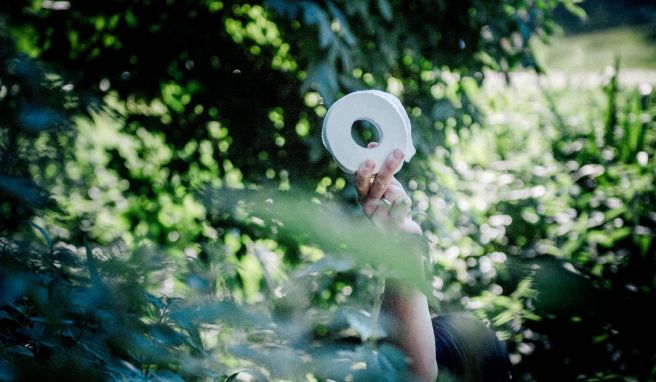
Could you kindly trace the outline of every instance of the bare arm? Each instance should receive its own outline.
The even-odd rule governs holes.
[[[395,323],[395,327],[389,330],[391,340],[403,350],[410,360],[410,368],[420,381],[434,382],[437,376],[437,367],[435,349],[435,343],[432,325],[426,297],[416,289],[393,283],[388,281],[384,296],[382,308],[386,314],[390,316]]]
[[[392,321],[392,326],[389,330],[391,340],[401,348],[409,359],[411,370],[420,381],[435,381],[437,373],[434,336],[426,297],[419,291],[395,281],[388,280],[383,300],[382,310]],[[393,176],[403,159],[403,154],[398,150],[389,156],[372,182],[370,181],[374,164],[370,160],[363,163],[356,173],[356,186],[364,212],[377,226],[390,230],[421,234],[420,226],[409,217],[411,203],[401,184]]]

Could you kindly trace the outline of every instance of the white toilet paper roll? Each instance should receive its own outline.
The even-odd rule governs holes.
[[[371,159],[376,162],[375,173],[379,172],[383,163],[392,151],[399,149],[404,152],[405,162],[409,161],[416,151],[412,143],[411,128],[409,119],[399,100],[391,94],[375,90],[368,90],[351,93],[343,97],[332,105],[324,117],[322,136],[323,143],[333,156],[342,169],[347,172],[355,172],[360,164],[367,159]],[[380,142],[375,148],[365,148],[358,145],[353,139],[351,133],[351,127],[356,120],[366,120],[372,123],[378,131]]]
[[[407,135],[408,135],[408,147],[406,148],[405,155],[408,156],[408,160],[417,152],[413,144],[411,130],[411,124],[408,116],[403,106],[398,98],[392,94],[376,90],[369,90],[372,92],[378,93],[386,97],[391,100],[403,118],[405,122]]]

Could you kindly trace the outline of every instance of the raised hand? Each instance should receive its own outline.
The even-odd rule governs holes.
[[[363,162],[357,170],[355,183],[364,214],[369,217],[375,225],[387,229],[422,234],[419,225],[410,218],[411,200],[398,180],[394,178],[394,174],[403,161],[403,152],[397,149],[386,159],[379,173],[372,178],[375,165],[372,159]],[[370,143],[368,147],[375,147],[376,143]]]
[[[434,382],[438,373],[435,352],[435,348],[432,325],[426,297],[416,289],[388,280],[383,299],[382,311],[392,319],[392,325],[388,329],[390,340],[398,345],[404,352],[410,361],[410,368],[420,382]],[[356,173],[356,187],[364,213],[378,226],[389,230],[421,234],[421,228],[410,218],[411,201],[399,181],[394,178],[394,174],[403,161],[403,153],[396,149],[385,161],[379,173],[372,178],[375,164],[371,159],[362,163]],[[368,147],[374,147],[375,142]]]

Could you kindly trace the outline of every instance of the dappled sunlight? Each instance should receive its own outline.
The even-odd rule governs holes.
[[[394,1],[272,1],[258,4],[224,1],[107,2],[33,1],[0,4],[0,328],[0,380],[307,381],[412,381],[415,364],[397,337],[401,321],[383,302],[394,289],[428,301],[430,313],[454,322],[441,340],[462,335],[466,355],[484,355],[489,344],[507,348],[517,380],[653,380],[653,305],[656,268],[656,81],[653,37],[647,33],[654,10],[647,2],[625,6],[641,23],[596,26],[594,18],[607,0],[541,2],[481,1],[474,6],[468,2]],[[358,90],[382,90],[396,96],[410,119],[415,154],[395,175],[406,205],[402,218],[420,227],[412,234],[381,223],[369,212],[353,175],[342,171],[322,142],[321,125],[334,101]],[[374,125],[361,118],[350,127],[351,137],[361,146],[386,140]],[[391,216],[394,200],[378,197],[374,208]],[[582,14],[589,9],[590,25],[568,19]],[[440,381],[452,378],[440,364]],[[370,176],[357,178],[360,189]]]

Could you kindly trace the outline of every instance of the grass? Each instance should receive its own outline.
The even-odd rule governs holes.
[[[618,54],[621,58],[622,69],[656,70],[656,39],[650,35],[649,25],[629,25],[603,30],[566,36],[555,37],[549,46],[541,42],[536,42],[535,47],[539,62],[543,63],[547,69],[556,70],[579,71],[594,71],[601,70],[612,64]]]

